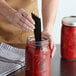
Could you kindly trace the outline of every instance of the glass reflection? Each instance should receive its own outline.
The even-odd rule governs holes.
[[[60,66],[61,70],[60,74],[61,72],[61,75],[59,76],[76,76],[76,61],[69,61],[62,59],[61,60],[61,68]]]

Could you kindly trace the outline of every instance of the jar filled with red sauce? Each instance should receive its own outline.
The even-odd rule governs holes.
[[[29,37],[28,38],[26,47],[26,51],[25,55],[26,53],[25,58],[25,76],[50,76],[51,74],[50,75],[51,69],[50,70],[51,66],[51,61],[50,63],[51,57],[50,59],[51,55],[51,50],[49,46],[49,41],[47,37],[43,37],[42,40],[42,41],[35,42],[35,40],[33,36]]]
[[[62,23],[61,37],[61,55],[63,59],[72,60],[76,60],[76,17],[74,16],[69,16],[71,17],[67,17],[63,18]]]

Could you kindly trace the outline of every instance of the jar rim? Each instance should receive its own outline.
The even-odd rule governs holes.
[[[43,39],[45,39],[41,41],[35,42],[36,46],[42,46],[50,44],[49,43],[49,38],[48,37],[43,35],[42,38]],[[27,38],[28,43],[32,43],[30,42],[35,40],[35,39],[34,35],[32,35]],[[31,44],[32,47],[34,44]],[[32,38],[34,39],[31,39]]]
[[[64,24],[66,26],[76,26],[76,16],[67,16],[69,17],[64,17],[62,20],[62,24]]]

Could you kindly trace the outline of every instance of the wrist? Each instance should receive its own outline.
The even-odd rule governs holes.
[[[48,36],[52,36],[52,32],[50,32],[46,30],[45,31],[44,29],[43,34]]]
[[[51,35],[53,34],[53,25],[49,25],[43,28],[43,32],[48,34]]]

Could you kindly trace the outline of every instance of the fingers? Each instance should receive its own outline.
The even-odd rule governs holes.
[[[35,29],[34,24],[34,22],[30,16],[29,18],[29,15],[22,9],[20,9],[15,15],[15,17],[13,23],[17,26],[24,30],[25,31],[30,32],[34,30]]]
[[[20,22],[16,24],[22,29],[27,32],[30,32],[34,30],[30,28],[22,22],[20,20]]]
[[[55,54],[56,48],[55,44],[54,43],[52,50],[52,58],[53,58]]]
[[[21,21],[31,29],[35,29],[34,25],[32,24],[26,19],[22,16],[21,15],[20,21]]]
[[[42,32],[42,36],[43,38],[48,37],[49,41],[49,45],[51,50],[52,55],[51,55],[53,59],[55,52],[56,48],[55,43],[51,35],[46,32]]]
[[[23,9],[19,9],[21,10],[19,11],[25,19],[27,19],[29,22],[30,23],[34,25],[35,23],[33,19],[31,18],[32,17],[27,14],[29,13],[25,13],[27,12]]]
[[[49,37],[50,41],[50,46],[52,53],[52,59],[54,57],[56,48],[55,43],[52,37],[51,36]]]

